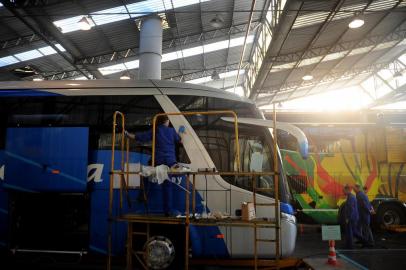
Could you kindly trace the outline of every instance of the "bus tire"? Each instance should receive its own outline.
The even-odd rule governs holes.
[[[151,269],[184,269],[184,240],[182,236],[183,234],[179,230],[174,229],[178,227],[165,225],[172,228],[175,230],[171,231],[167,230],[158,232],[158,231],[153,232],[148,241],[144,245],[143,252],[144,250],[144,261],[147,266]],[[147,253],[146,251],[150,251]]]
[[[382,204],[378,209],[377,214],[377,218],[378,224],[384,227],[386,227],[392,225],[400,225],[405,223],[405,218],[406,220],[405,214],[403,210],[399,205],[392,203],[388,204]]]

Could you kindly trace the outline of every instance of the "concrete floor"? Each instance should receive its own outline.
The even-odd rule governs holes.
[[[374,234],[376,244],[374,248],[362,248],[359,246],[352,250],[341,249],[344,245],[343,241],[336,241],[336,248],[338,256],[338,261],[343,261],[354,266],[355,269],[387,270],[406,269],[406,233],[376,232]],[[320,226],[304,226],[303,233],[298,235],[295,253],[294,256],[301,258],[319,258],[324,257],[327,262],[328,250],[328,243],[321,240]]]
[[[338,261],[346,262],[344,264],[353,266],[352,269],[366,269],[379,270],[406,269],[406,233],[375,233],[376,245],[374,248],[363,249],[359,248],[352,250],[348,250],[340,249],[343,245],[342,241],[337,241]],[[85,256],[81,259],[78,255],[72,256],[66,256],[45,254],[39,255],[22,255],[13,256],[4,253],[0,254],[1,270],[22,268],[29,269],[105,269],[105,257],[99,257]],[[311,258],[318,259],[323,266],[327,260],[328,250],[328,243],[321,240],[320,226],[306,225],[303,229],[303,233],[299,233],[295,250],[294,257],[303,258]],[[125,269],[124,260],[116,260],[113,269]],[[227,269],[218,267],[198,267],[199,270],[204,269],[208,270]],[[352,268],[340,267],[341,270]]]

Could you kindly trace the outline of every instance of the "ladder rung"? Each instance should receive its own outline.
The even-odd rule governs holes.
[[[272,239],[255,239],[257,243],[258,242],[276,242],[276,240]]]
[[[272,228],[278,229],[279,227],[273,222],[271,223],[270,221],[269,224],[265,224],[263,223],[254,225],[257,227]]]
[[[276,203],[256,203],[255,206],[276,206]]]
[[[274,188],[253,188],[257,191],[274,191]]]

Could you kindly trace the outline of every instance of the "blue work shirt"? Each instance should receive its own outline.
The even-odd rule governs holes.
[[[345,219],[347,219],[351,222],[357,222],[359,218],[359,215],[358,210],[356,197],[352,194],[351,193],[347,195],[347,199],[345,203]]]
[[[156,134],[155,160],[155,165],[159,165],[163,164],[171,166],[177,163],[176,158],[176,144],[180,142],[180,137],[177,133],[174,128],[166,126],[162,124],[157,127]],[[152,141],[152,131],[153,130],[141,133],[135,135],[136,140],[142,142],[147,142]]]
[[[359,221],[363,223],[369,224],[370,222],[370,218],[371,214],[370,212],[372,208],[372,207],[367,196],[364,192],[360,191],[356,193],[356,196],[359,213]]]

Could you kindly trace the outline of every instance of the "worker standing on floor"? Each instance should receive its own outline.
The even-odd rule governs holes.
[[[164,115],[158,117],[157,122],[156,134],[155,147],[155,166],[164,165],[171,167],[177,164],[176,153],[176,146],[178,143],[182,143],[182,138],[185,133],[185,127],[180,125],[179,130],[179,135],[174,128],[169,126],[170,124],[168,116]],[[166,216],[175,215],[176,210],[172,206],[172,183],[169,183],[169,181],[164,181],[162,185],[163,190],[163,194],[164,210]],[[125,135],[131,139],[134,139],[139,142],[147,142],[152,141],[153,134],[151,129],[150,131],[143,132],[135,134],[132,134],[125,130]]]
[[[364,244],[365,242],[359,232],[358,227],[359,214],[358,209],[357,201],[355,196],[351,192],[351,187],[347,185],[344,188],[344,193],[347,197],[345,204],[344,212],[345,224],[345,240],[346,238],[345,248],[352,249],[354,241],[354,236]]]
[[[354,189],[356,193],[357,204],[359,213],[359,220],[358,225],[359,223],[360,232],[362,236],[365,240],[365,246],[370,247],[374,246],[374,240],[372,232],[370,226],[371,219],[371,215],[374,211],[372,205],[371,205],[367,196],[362,190],[360,184],[355,184]]]

